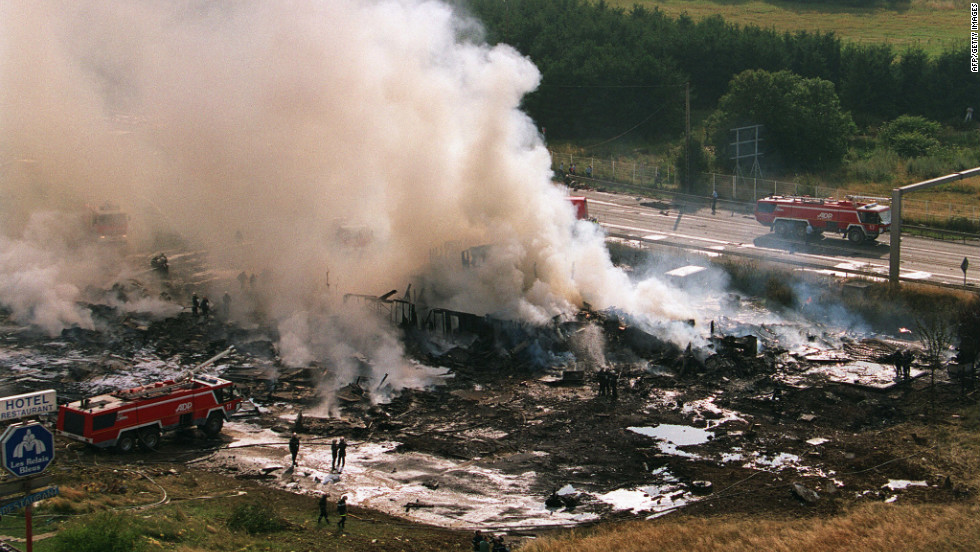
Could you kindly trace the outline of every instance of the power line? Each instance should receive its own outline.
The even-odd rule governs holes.
[[[686,83],[674,84],[652,85],[604,85],[600,84],[594,85],[555,84],[550,84],[544,83],[538,86],[541,88],[549,87],[550,88],[640,88],[644,89],[661,88],[677,88],[685,86]]]
[[[609,143],[622,137],[644,124],[661,111],[663,110],[666,104],[663,105],[632,127],[616,136],[598,143],[584,147],[583,149],[588,150]]]

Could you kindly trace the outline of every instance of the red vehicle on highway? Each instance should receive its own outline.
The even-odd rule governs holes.
[[[589,220],[589,216],[587,198],[580,196],[572,196],[567,197],[575,209],[576,218],[580,220]]]
[[[154,450],[159,445],[161,432],[183,428],[200,427],[209,437],[219,434],[225,422],[239,407],[242,398],[231,381],[212,376],[200,375],[179,380],[169,380],[92,397],[59,406],[56,431],[60,435],[102,448],[113,447],[122,452],[131,451],[137,443]]]
[[[874,240],[889,229],[891,220],[890,207],[873,202],[865,203],[852,198],[842,200],[792,196],[773,196],[758,199],[755,210],[755,217],[758,222],[771,228],[779,237],[806,239],[808,234],[820,234],[824,232],[836,233],[856,244]]]

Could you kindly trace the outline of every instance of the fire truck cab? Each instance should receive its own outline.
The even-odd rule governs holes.
[[[107,202],[98,208],[89,207],[89,217],[88,226],[93,236],[100,242],[122,242],[126,240],[128,232],[128,228],[129,216],[121,210],[117,205]]]
[[[59,406],[56,431],[60,435],[101,448],[114,447],[121,452],[129,452],[139,443],[150,450],[159,446],[161,432],[185,428],[200,427],[209,437],[219,434],[224,423],[238,408],[243,399],[231,381],[207,375],[199,375],[191,378],[165,381],[87,398]]]
[[[755,209],[755,217],[759,223],[770,227],[779,237],[804,239],[809,234],[820,234],[824,232],[831,232],[839,234],[854,243],[861,243],[874,240],[890,228],[890,206],[873,203],[863,203],[852,198],[843,200],[790,196],[777,196],[773,195],[758,200]]]

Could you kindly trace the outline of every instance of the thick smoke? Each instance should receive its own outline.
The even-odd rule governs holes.
[[[477,26],[440,1],[81,2],[16,0],[0,4],[0,181],[3,185],[4,237],[0,303],[56,332],[59,325],[89,324],[73,305],[92,268],[81,260],[39,260],[33,270],[49,271],[51,295],[12,301],[27,275],[12,255],[26,248],[46,249],[23,234],[31,214],[43,208],[71,212],[110,199],[132,215],[131,248],[148,252],[158,236],[175,234],[208,252],[213,265],[233,275],[240,270],[262,274],[263,305],[280,324],[282,359],[295,366],[316,361],[339,363],[362,341],[331,321],[342,317],[337,294],[324,299],[325,289],[374,294],[401,287],[420,275],[439,289],[446,307],[540,323],[587,303],[665,318],[685,318],[688,306],[668,299],[670,289],[654,279],[635,285],[610,262],[600,231],[575,219],[563,193],[550,182],[550,156],[534,124],[519,108],[522,97],[537,86],[541,76],[531,62],[510,47],[481,44]],[[492,253],[478,268],[462,271],[429,264],[430,253],[449,242],[465,247],[493,244]],[[378,336],[363,353],[382,365],[402,364],[400,346]]]

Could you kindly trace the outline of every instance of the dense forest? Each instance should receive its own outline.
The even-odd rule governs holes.
[[[962,47],[931,58],[919,49],[896,51],[888,45],[844,43],[832,33],[781,33],[756,27],[730,24],[718,16],[695,21],[685,16],[672,18],[659,11],[637,6],[629,10],[613,8],[601,1],[571,0],[471,0],[465,5],[484,24],[490,43],[507,43],[529,57],[543,73],[541,87],[525,99],[525,109],[547,132],[548,140],[592,140],[630,132],[642,141],[676,137],[683,131],[685,83],[690,83],[692,108],[706,112],[715,109],[735,76],[747,70],[788,71],[810,82],[829,81],[842,105],[859,127],[875,126],[905,113],[943,122],[962,121],[967,106],[980,107],[980,75],[971,72],[968,40]]]

